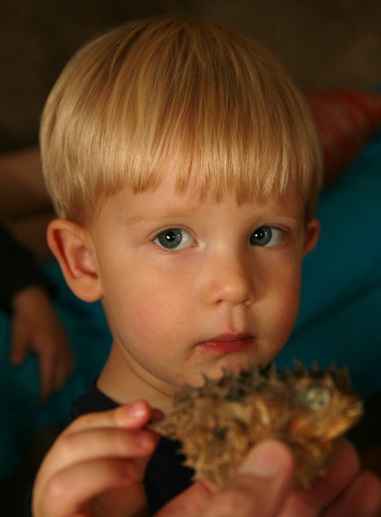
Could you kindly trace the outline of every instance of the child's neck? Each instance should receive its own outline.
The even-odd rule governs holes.
[[[138,400],[146,400],[152,407],[157,408],[165,413],[169,413],[173,409],[172,405],[173,395],[164,393],[148,383],[143,378],[139,373],[132,369],[122,356],[118,347],[113,345],[108,359],[101,373],[97,382],[97,387],[107,396],[119,404],[126,404]]]

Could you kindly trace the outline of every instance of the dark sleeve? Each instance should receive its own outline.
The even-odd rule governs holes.
[[[0,225],[0,308],[9,312],[11,299],[19,291],[30,286],[38,286],[44,289],[51,294],[54,292],[54,284],[45,276],[38,263],[30,251],[16,241],[1,223]]]

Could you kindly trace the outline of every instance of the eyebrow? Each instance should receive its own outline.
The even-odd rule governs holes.
[[[125,222],[128,224],[142,223],[152,221],[156,219],[161,218],[170,219],[184,216],[196,211],[200,208],[195,206],[194,208],[187,208],[185,212],[181,207],[171,207],[166,209],[164,214],[160,211],[154,212],[146,210],[130,215],[125,218]]]
[[[189,206],[185,212],[181,207],[166,208],[165,215],[161,212],[153,212],[146,210],[125,217],[124,222],[128,225],[143,223],[147,223],[159,219],[164,220],[168,219],[169,220],[192,214],[192,212],[199,211],[200,207],[189,208]],[[271,217],[289,219],[289,221],[299,221],[304,219],[304,214],[299,215],[287,210],[281,213],[277,212],[272,212]],[[263,217],[269,217],[271,216],[267,214],[257,214]]]

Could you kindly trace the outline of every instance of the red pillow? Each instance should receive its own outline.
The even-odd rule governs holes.
[[[318,128],[322,142],[324,157],[324,188],[329,185],[342,173],[345,168],[356,156],[359,151],[376,133],[378,127],[381,123],[381,94],[372,93],[355,90],[331,90],[326,91],[306,93],[306,97]]]

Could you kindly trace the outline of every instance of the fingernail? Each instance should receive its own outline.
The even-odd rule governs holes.
[[[146,415],[147,409],[147,408],[146,404],[140,401],[138,401],[133,403],[130,407],[130,411],[132,416],[137,419],[142,417]]]
[[[240,469],[240,473],[249,474],[262,478],[272,478],[278,474],[281,467],[282,461],[279,461],[279,454],[281,454],[280,447],[277,443],[268,441],[270,442],[264,442],[255,447],[243,464]]]

